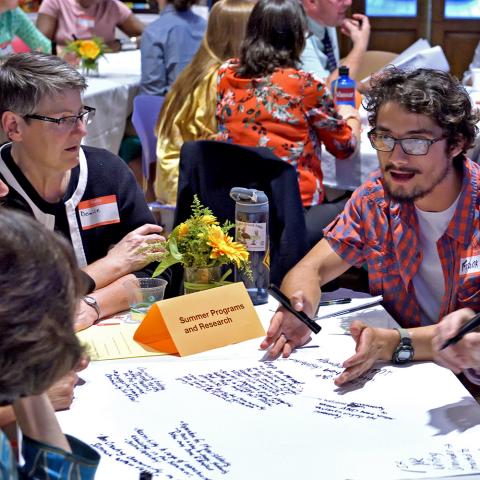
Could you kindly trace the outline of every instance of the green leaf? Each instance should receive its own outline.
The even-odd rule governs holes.
[[[163,260],[159,264],[155,270],[152,275],[152,279],[158,276],[163,273],[166,269],[175,264],[180,262],[180,260],[174,258],[169,256]]]
[[[183,256],[180,252],[179,253],[177,242],[175,238],[171,238],[169,242],[169,249],[170,253],[174,259],[176,259],[178,262],[182,260]]]

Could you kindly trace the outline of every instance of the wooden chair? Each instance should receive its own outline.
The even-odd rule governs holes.
[[[362,63],[358,72],[354,80],[360,81],[381,69],[385,66],[389,64],[398,54],[393,52],[373,50],[370,50],[365,53]]]

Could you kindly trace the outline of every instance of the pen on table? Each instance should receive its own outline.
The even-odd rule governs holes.
[[[480,326],[480,313],[477,313],[475,316],[461,327],[456,335],[449,339],[441,346],[440,351],[458,342],[468,333],[474,330]]]
[[[353,298],[337,298],[339,299],[335,299],[322,301],[319,302],[319,306],[327,306],[331,305],[344,304],[351,303],[352,299]]]

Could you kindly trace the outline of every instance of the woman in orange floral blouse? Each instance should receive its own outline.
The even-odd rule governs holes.
[[[306,211],[307,231],[312,242],[321,239],[321,229],[329,223],[343,207],[344,203],[332,210],[323,208],[324,194],[321,165],[321,144],[332,154],[339,159],[350,157],[356,149],[360,125],[358,112],[350,106],[340,106],[336,109],[329,91],[319,78],[297,68],[308,30],[306,18],[302,5],[298,0],[260,0],[254,8],[247,25],[247,33],[241,49],[240,59],[232,59],[221,67],[218,74],[217,101],[218,140],[244,145],[267,147],[280,158],[292,164],[297,170],[302,201]]]

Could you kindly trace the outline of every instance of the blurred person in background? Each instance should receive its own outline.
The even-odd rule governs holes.
[[[217,70],[226,59],[239,55],[241,42],[244,36],[247,21],[254,4],[252,0],[220,0],[211,9],[206,33],[198,51],[190,63],[175,81],[166,97],[158,122],[157,165],[155,185],[156,199],[163,203],[175,204],[177,195],[180,149],[185,141],[212,139],[215,135],[217,128],[215,117]]]
[[[255,5],[247,25],[247,30],[239,59],[233,59],[222,66],[218,71],[217,100],[218,140],[254,147],[266,147],[279,158],[291,164],[297,170],[300,193],[304,209],[309,244],[313,245],[322,237],[322,230],[343,208],[347,199],[342,199],[335,203],[324,204],[325,191],[322,183],[321,150],[323,146],[338,159],[345,159],[355,153],[360,137],[360,120],[358,111],[348,105],[341,105],[335,108],[330,93],[321,79],[315,75],[300,69],[300,56],[304,48],[307,22],[303,6],[296,0],[261,0]]]
[[[29,49],[46,53],[50,53],[51,49],[51,43],[49,39],[38,30],[28,17],[18,6],[18,0],[0,0],[0,57],[4,57],[15,52],[14,41],[15,37],[20,38]]]
[[[191,8],[197,0],[158,0],[158,4],[161,11],[158,19],[147,26],[142,36],[141,49],[141,61],[142,69],[140,93],[160,96],[165,95],[177,77],[189,63],[199,47],[206,28],[206,20],[193,12]]]
[[[309,34],[307,38],[305,48],[301,55],[302,69],[316,74],[325,80],[329,87],[331,81],[338,77],[338,67],[343,64],[349,68],[349,77],[355,78],[368,46],[370,35],[370,26],[368,18],[362,14],[353,14],[351,18],[347,18],[348,9],[352,4],[352,0],[302,0],[308,18]],[[350,38],[353,45],[346,57],[340,61],[337,33],[336,27],[339,27],[342,34]]]
[[[47,37],[59,45],[63,46],[76,39],[88,39],[95,36],[101,38],[113,52],[121,50],[121,41],[115,38],[115,31],[117,27],[129,37],[138,37],[142,34],[144,27],[143,23],[139,20],[125,4],[118,0],[42,0],[37,19],[37,28]]]

